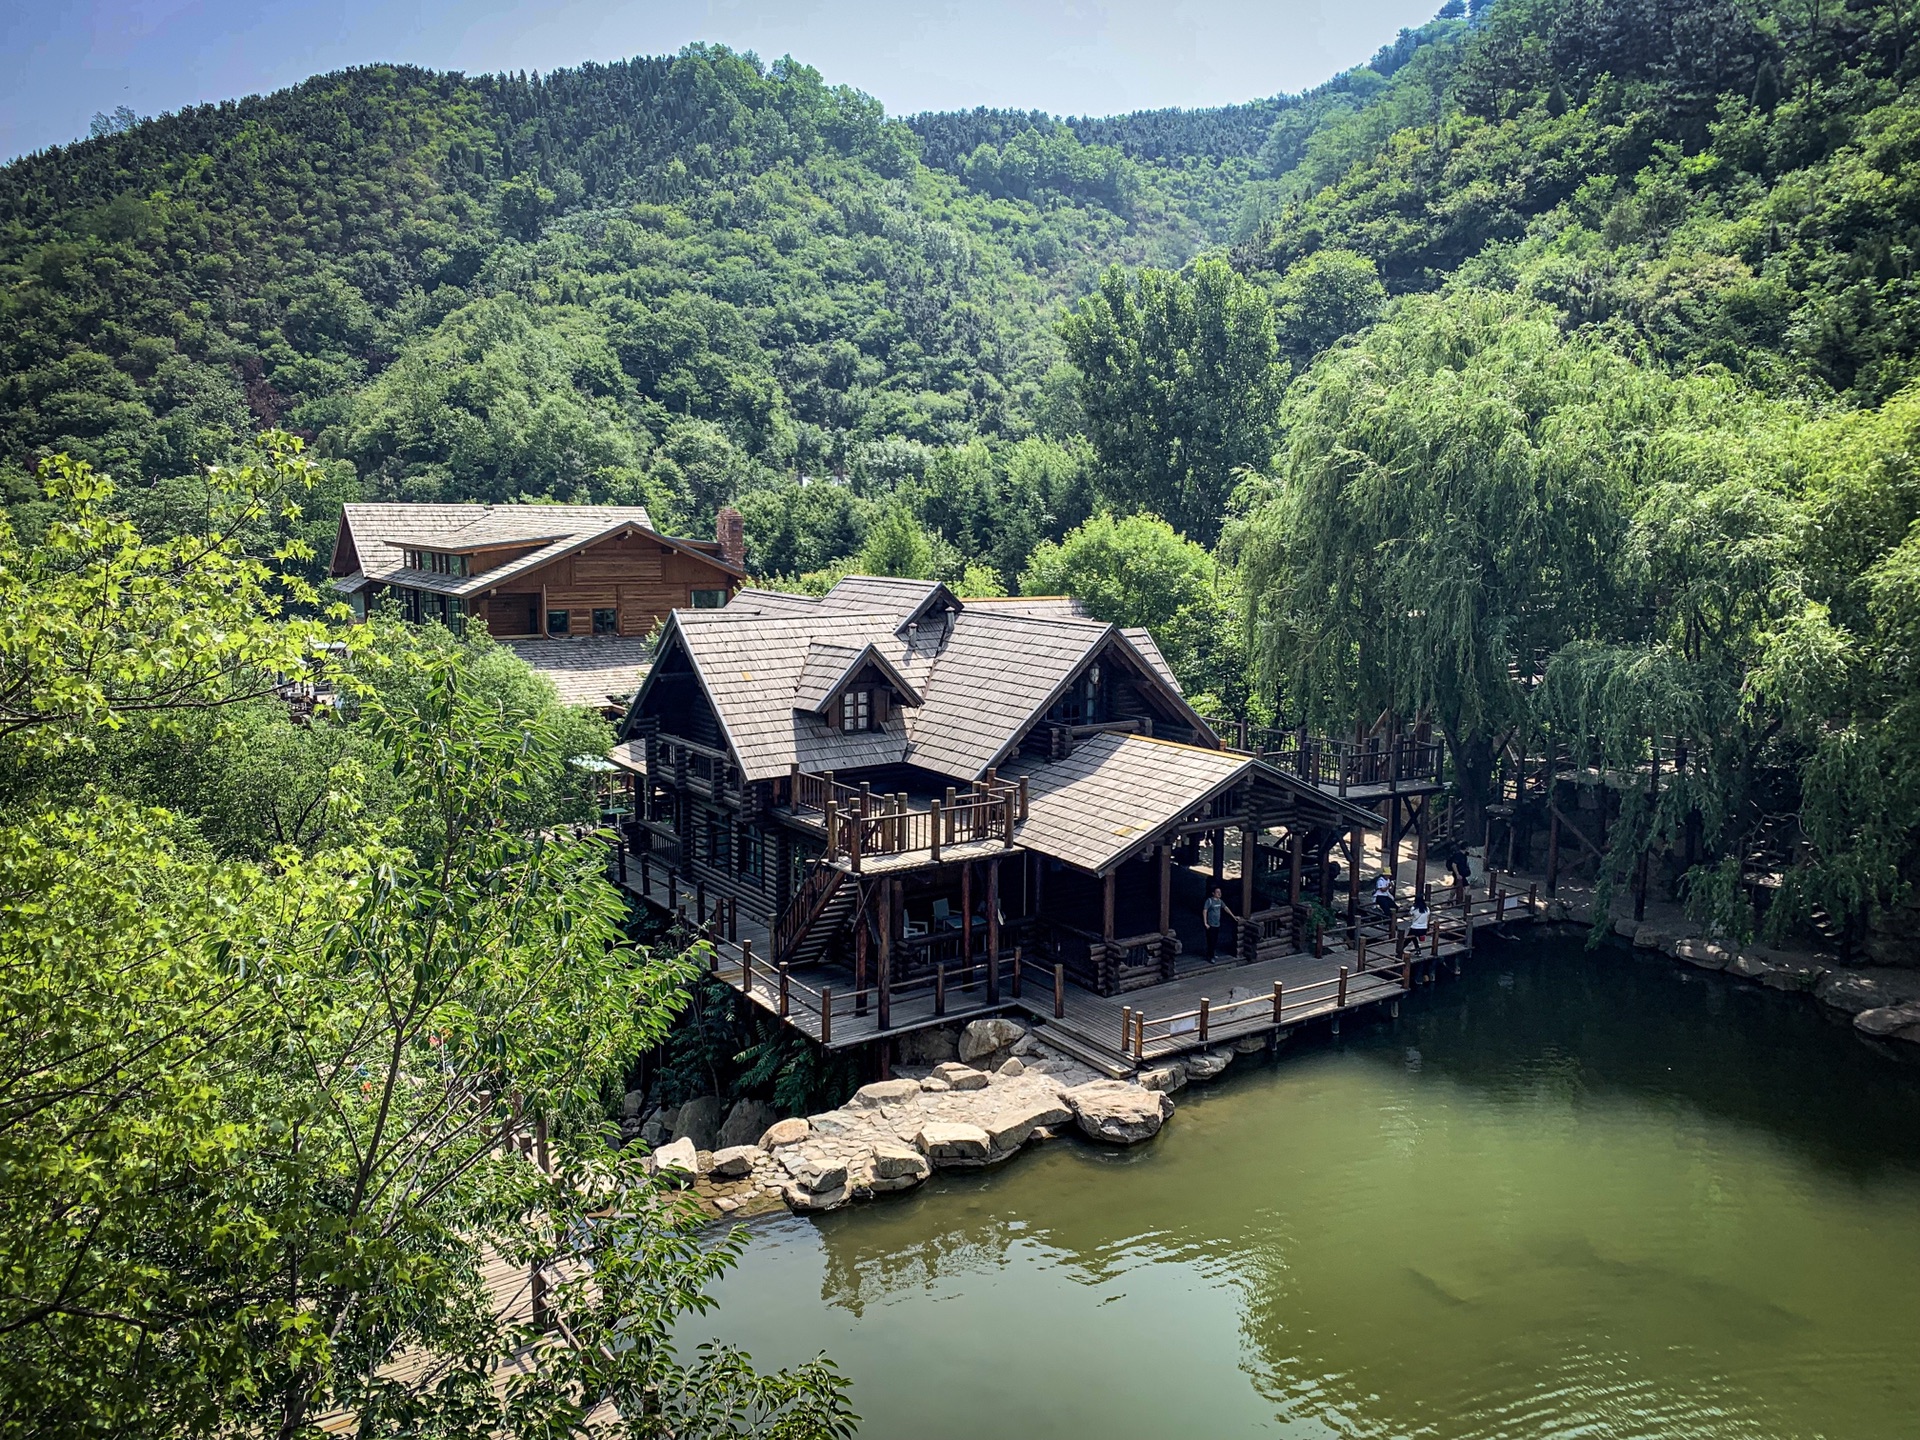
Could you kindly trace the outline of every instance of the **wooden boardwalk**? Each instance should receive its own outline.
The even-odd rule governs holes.
[[[892,986],[883,1007],[877,987],[856,991],[846,970],[828,966],[791,967],[783,973],[771,966],[768,925],[748,913],[715,908],[700,927],[697,894],[668,881],[661,867],[642,868],[628,861],[626,887],[658,910],[682,915],[712,946],[712,973],[766,1012],[831,1050],[846,1050],[914,1031],[1017,1011],[1031,1016],[1046,1039],[1097,1069],[1118,1077],[1182,1054],[1398,1001],[1418,978],[1472,950],[1472,931],[1536,918],[1537,906],[1527,894],[1472,894],[1465,909],[1444,896],[1433,912],[1434,928],[1426,943],[1402,960],[1384,921],[1364,918],[1356,935],[1350,926],[1323,955],[1296,953],[1249,964],[1188,962],[1171,981],[1107,997],[1065,979],[1064,969],[1007,951],[992,974],[983,962]]]

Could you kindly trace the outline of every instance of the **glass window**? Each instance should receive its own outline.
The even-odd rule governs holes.
[[[707,826],[708,862],[717,868],[724,870],[730,865],[730,824],[723,816],[709,815]]]
[[[617,632],[617,610],[613,608],[595,608],[592,613],[592,634],[597,635],[611,635]]]
[[[566,610],[548,610],[546,630],[550,636],[567,636],[570,632],[570,612]]]
[[[765,843],[763,834],[752,826],[743,823],[739,828],[739,840],[737,850],[739,874],[757,884],[763,879],[765,859]]]
[[[871,691],[864,689],[849,689],[843,693],[841,701],[841,728],[846,732],[865,731],[871,728]]]
[[[691,604],[693,608],[722,608],[727,604],[728,592],[724,589],[693,589],[691,593]]]

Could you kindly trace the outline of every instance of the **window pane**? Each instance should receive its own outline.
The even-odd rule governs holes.
[[[566,610],[548,610],[547,615],[547,634],[555,636],[564,636],[570,633],[570,612]]]
[[[617,631],[617,611],[612,608],[594,608],[593,613],[593,635],[611,635]]]
[[[729,593],[724,589],[696,589],[691,591],[691,603],[694,608],[721,608],[725,606]]]

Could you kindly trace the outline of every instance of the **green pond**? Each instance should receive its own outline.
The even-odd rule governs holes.
[[[921,1440],[1108,1436],[1752,1437],[1920,1437],[1920,1068],[1876,1055],[1818,1007],[1665,962],[1538,941],[1484,949],[1461,978],[1425,988],[1396,1021],[1348,1025],[1344,1039],[1313,1035],[1207,1089],[1189,1089],[1157,1141],[1124,1153],[1065,1139],[1032,1149],[995,1173],[943,1174],[915,1193],[815,1219],[758,1224],[743,1264],[714,1291],[721,1307],[682,1332],[688,1343],[716,1330],[769,1366],[827,1351],[851,1378],[863,1435]]]

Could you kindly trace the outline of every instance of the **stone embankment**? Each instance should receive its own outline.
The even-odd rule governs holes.
[[[812,1116],[778,1119],[755,1102],[742,1102],[722,1119],[718,1100],[697,1101],[639,1131],[654,1147],[654,1165],[688,1185],[699,1204],[717,1218],[741,1218],[773,1211],[818,1212],[917,1186],[939,1169],[979,1169],[1004,1163],[1026,1147],[1074,1130],[1104,1144],[1133,1145],[1152,1139],[1175,1110],[1171,1095],[1192,1080],[1218,1077],[1235,1058],[1232,1049],[1206,1052],[1142,1073],[1137,1083],[1109,1079],[1054,1051],[1018,1022],[997,1018],[974,1022],[962,1030],[917,1034],[894,1078],[864,1086],[841,1108]],[[767,1124],[750,1144],[739,1142],[741,1127],[765,1119]],[[709,1137],[734,1141],[717,1147],[698,1143]]]
[[[1867,1037],[1920,1044],[1920,968],[1843,966],[1835,957],[1816,952],[1759,945],[1736,946],[1699,934],[1671,920],[1636,921],[1626,916],[1614,916],[1611,929],[1638,949],[1660,952],[1682,962],[1784,992],[1801,994],[1851,1017],[1854,1028]],[[1547,901],[1547,919],[1588,925],[1589,915],[1565,901]]]

